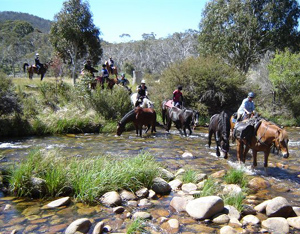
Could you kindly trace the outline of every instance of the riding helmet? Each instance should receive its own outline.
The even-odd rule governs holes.
[[[182,86],[180,84],[178,87],[178,90],[182,90]]]
[[[253,96],[255,96],[253,92],[249,92],[248,95],[248,97],[253,98],[255,97]]]
[[[141,84],[145,84],[146,83],[144,79],[141,81]]]
[[[36,53],[36,56],[39,56],[39,53]]]
[[[125,74],[123,73],[122,72],[121,77],[125,77]]]

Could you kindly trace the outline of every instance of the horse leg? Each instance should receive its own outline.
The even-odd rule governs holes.
[[[141,138],[142,136],[142,126],[144,125],[140,125],[139,128],[139,134]]]
[[[216,143],[216,154],[219,158],[220,154],[220,150],[219,152],[220,144],[220,140],[219,135],[217,130],[214,134]]]
[[[43,80],[44,74],[42,72],[41,77],[41,82]]]
[[[189,135],[192,135],[192,131],[190,125],[188,123],[187,127],[189,131]]]
[[[239,140],[237,140],[237,146],[236,144],[237,150],[237,158],[239,163],[241,163],[241,157],[243,157],[243,143]]]

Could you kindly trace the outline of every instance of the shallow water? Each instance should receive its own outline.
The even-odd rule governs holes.
[[[241,166],[236,161],[235,145],[231,145],[231,149],[227,160],[215,155],[214,142],[211,148],[207,148],[208,128],[197,128],[191,137],[183,137],[173,128],[168,134],[161,128],[154,135],[148,133],[141,138],[135,136],[135,131],[125,132],[119,137],[113,134],[88,134],[40,137],[32,137],[8,140],[0,142],[0,167],[5,167],[12,163],[17,163],[28,155],[29,151],[38,147],[42,149],[60,149],[64,155],[80,157],[89,157],[98,155],[109,154],[121,157],[129,157],[137,154],[142,151],[149,151],[157,160],[162,162],[170,171],[174,172],[180,168],[192,168],[200,172],[209,174],[221,170]],[[82,204],[75,204],[69,207],[56,210],[40,210],[46,201],[20,199],[12,197],[5,197],[0,193],[0,233],[8,233],[15,229],[20,230],[24,233],[63,233],[67,225],[78,218],[85,217],[93,219],[94,224],[98,221],[104,221],[112,226],[114,232],[125,232],[127,222],[124,216],[112,214],[111,209],[100,206],[92,207]],[[286,160],[272,153],[269,157],[269,163],[268,176],[264,176],[274,185],[265,192],[265,197],[284,196],[293,206],[300,206],[300,181],[299,174],[300,156],[300,133],[299,128],[288,128],[290,157]],[[205,226],[202,222],[190,221],[185,213],[178,214],[170,208],[169,204],[173,194],[153,201],[153,207],[147,209],[154,217],[151,229],[159,231],[158,225],[155,220],[161,216],[178,219],[182,222],[191,222],[191,225],[182,225],[180,231],[187,232],[194,230],[193,225],[200,225],[209,228],[215,232],[218,228]],[[252,163],[251,158],[247,158],[245,168],[249,174],[263,176],[264,174],[262,153],[258,153],[258,166],[254,171],[249,169]],[[191,158],[182,158],[183,152],[189,152],[195,157]],[[283,186],[290,189],[290,191],[273,189],[275,185],[278,187]],[[11,209],[3,210],[8,204]],[[28,216],[27,210],[31,211]]]

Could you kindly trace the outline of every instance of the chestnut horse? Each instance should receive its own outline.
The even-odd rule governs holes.
[[[136,107],[136,108],[127,113],[118,123],[117,130],[117,135],[120,136],[125,129],[125,125],[130,122],[133,122],[136,130],[136,134],[138,137],[138,133],[142,138],[142,129],[143,125],[147,126],[145,133],[147,133],[151,126],[151,133],[156,132],[156,127],[155,129],[156,121],[156,111],[151,108],[146,108]]]
[[[117,67],[115,66],[111,67],[114,69],[110,69],[112,68],[110,67],[108,61],[105,61],[106,69],[108,70],[109,74],[114,75],[115,75],[116,79],[118,75]]]
[[[105,79],[105,83],[104,80],[104,78],[99,76],[95,77],[95,82],[94,82],[91,84],[91,88],[94,89],[96,88],[97,84],[101,85],[102,89],[104,89],[104,84],[106,83],[108,88],[111,89],[115,86],[114,85],[118,83],[118,79],[116,78],[111,79],[109,78]]]
[[[42,81],[47,70],[50,65],[51,65],[52,61],[50,61],[48,62],[43,64],[43,66],[38,70],[40,71],[38,71],[36,66],[34,65],[29,66],[29,64],[28,63],[24,63],[23,66],[24,73],[26,70],[27,67],[27,72],[30,80],[31,78],[32,80],[34,72],[35,73],[38,74],[42,75],[41,76],[41,81]]]
[[[264,151],[264,165],[265,173],[267,173],[268,159],[271,149],[273,145],[282,153],[283,158],[289,158],[288,143],[289,139],[286,130],[273,123],[268,121],[264,119],[261,119],[257,129],[254,130],[254,134],[251,138],[250,142],[248,142],[244,139],[237,139],[237,158],[239,162],[245,163],[245,159],[248,151],[252,148],[253,158],[253,167],[257,167],[257,152]]]
[[[227,113],[223,111],[219,114],[214,114],[210,119],[209,128],[208,145],[210,148],[211,144],[211,139],[213,134],[216,144],[216,154],[219,158],[220,152],[219,147],[225,153],[224,157],[226,160],[229,149],[229,145],[230,127],[230,121]]]

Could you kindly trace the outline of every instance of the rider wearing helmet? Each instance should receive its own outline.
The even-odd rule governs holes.
[[[39,74],[39,70],[43,67],[43,64],[40,63],[39,58],[39,53],[36,53],[35,58],[35,65],[37,69],[37,73]]]
[[[123,73],[122,72],[120,82],[124,87],[126,85],[127,81],[126,77],[125,79],[125,74]]]
[[[147,87],[145,84],[145,80],[143,79],[141,82],[141,86],[140,84],[137,88],[137,92],[138,90],[136,105],[134,106],[138,106],[139,103],[142,103],[144,98],[147,97],[148,94]]]
[[[181,90],[182,90],[182,86],[180,84],[177,89],[173,92],[173,102],[174,106],[179,107],[177,108],[181,108],[182,107],[183,97]]]
[[[255,96],[253,92],[249,92],[248,95],[248,97],[243,100],[242,103],[237,112],[238,113],[237,120],[238,121],[243,120],[249,118],[252,113],[254,113],[255,109],[255,106],[253,100]]]

